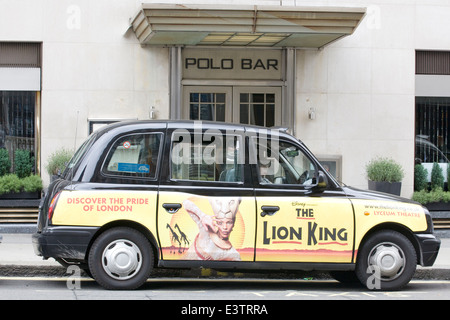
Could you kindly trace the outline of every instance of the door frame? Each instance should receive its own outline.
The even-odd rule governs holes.
[[[247,163],[242,163],[242,181],[218,181],[175,179],[171,175],[171,152],[165,152],[161,168],[161,177],[159,187],[158,210],[158,218],[156,223],[156,227],[158,231],[158,236],[160,255],[159,266],[166,267],[183,267],[190,266],[194,267],[211,265],[220,266],[222,263],[229,266],[230,263],[253,263],[254,259],[254,253],[256,225],[256,206],[254,194],[253,180]],[[245,256],[241,261],[209,260],[181,260],[175,255],[167,254],[167,246],[163,247],[162,242],[162,237],[166,237],[166,243],[168,234],[166,224],[176,212],[168,213],[163,206],[164,202],[180,204],[182,200],[189,199],[200,202],[205,200],[230,197],[239,198],[244,202],[245,200],[247,210],[242,210],[241,215],[247,215],[241,219],[245,228],[241,228],[241,237],[247,238],[242,242],[249,246],[250,242],[252,247],[235,247],[242,251]],[[196,124],[189,124],[182,129],[190,135],[202,135],[199,141],[203,141],[203,138],[207,133],[209,129],[216,133],[220,132],[225,137],[234,136],[239,138],[240,144],[243,148],[241,151],[243,157],[247,152],[245,131],[243,126],[229,132],[226,127],[221,126],[219,122],[217,126],[209,126],[197,132]],[[173,135],[175,131],[181,129],[177,127],[177,123],[173,123],[168,125],[166,133],[165,150],[171,150],[173,142]],[[196,236],[191,236],[186,232],[190,241],[190,246],[194,241]],[[186,215],[186,212],[182,212],[183,209],[177,213]],[[192,141],[196,141],[195,136]],[[238,234],[238,229],[234,231]]]
[[[240,93],[275,93],[275,118],[274,122],[276,126],[281,126],[282,118],[282,95],[283,91],[281,86],[234,86],[229,84],[221,86],[220,85],[206,86],[201,86],[195,85],[183,86],[183,95],[181,113],[182,119],[189,119],[189,109],[190,111],[189,102],[190,94],[194,92],[211,93],[225,93],[226,97],[225,106],[226,110],[225,117],[226,122],[233,122],[240,125],[239,113],[240,99]]]
[[[296,55],[297,49],[293,48],[283,48],[283,54],[282,65],[283,75],[281,80],[249,80],[235,79],[231,80],[209,79],[187,79],[183,78],[183,66],[182,51],[184,47],[179,46],[169,47],[169,63],[170,67],[169,82],[169,119],[186,119],[183,115],[183,89],[188,86],[276,86],[282,87],[282,106],[281,125],[290,128],[293,134],[296,134],[295,122],[296,114],[296,78],[297,68]],[[264,51],[264,48],[259,49]]]

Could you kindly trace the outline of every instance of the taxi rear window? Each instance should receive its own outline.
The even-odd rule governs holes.
[[[95,141],[96,139],[96,133],[92,133],[88,138],[75,153],[67,165],[66,169],[64,173],[64,174],[66,178],[69,173],[70,169],[72,169],[79,164],[79,163],[83,158],[86,153],[90,148]]]
[[[123,177],[138,177],[154,179],[156,176],[156,172],[160,150],[162,134],[156,133],[150,134],[137,134],[124,136],[115,141],[110,150],[106,158],[102,170],[104,174],[115,175]]]

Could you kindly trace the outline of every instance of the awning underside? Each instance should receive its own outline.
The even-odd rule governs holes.
[[[227,46],[282,47],[320,48],[344,36],[352,34],[364,16],[366,9],[358,8],[311,7],[279,7],[257,6],[231,6],[225,9],[214,6],[200,6],[143,4],[142,8],[132,20],[132,27],[137,37],[142,45],[198,45]]]

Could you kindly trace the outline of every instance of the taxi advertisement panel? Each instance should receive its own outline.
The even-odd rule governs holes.
[[[256,261],[317,262],[328,262],[351,263],[353,254],[353,234],[354,224],[352,207],[348,199],[306,198],[293,197],[283,198],[273,198],[261,197],[257,199],[258,208],[270,203],[279,206],[279,210],[271,214],[264,214],[258,215],[258,231],[256,257]]]
[[[393,201],[372,200],[364,199],[351,199],[355,212],[355,221],[357,226],[356,233],[355,245],[359,246],[364,235],[374,226],[384,223],[394,223],[405,226],[414,232],[424,232],[427,228],[427,223],[424,209],[421,205],[417,204]]]
[[[254,255],[255,227],[255,202],[253,197],[212,197],[194,196],[182,193],[169,193],[161,192],[158,221],[158,230],[159,240],[161,244],[162,256],[163,260],[194,260],[227,261],[253,261]],[[163,204],[178,203],[183,205],[174,213],[167,212]]]
[[[84,191],[63,191],[60,195],[51,222],[56,225],[89,226],[102,226],[112,221],[119,220],[128,220],[135,221],[145,226],[151,231],[156,230],[155,221],[155,217],[149,212],[155,212],[156,208],[157,195],[157,191],[145,191],[123,190],[106,191],[102,190],[88,190]]]

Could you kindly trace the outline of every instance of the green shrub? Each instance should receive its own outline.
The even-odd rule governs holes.
[[[11,193],[17,193],[21,191],[22,189],[22,183],[18,176],[14,174],[10,174],[0,177],[0,194]]]
[[[415,191],[426,190],[428,187],[428,180],[427,182],[428,173],[427,169],[423,166],[419,164],[416,164],[414,170],[414,189]]]
[[[438,187],[428,192],[425,190],[418,191],[413,193],[413,195],[412,200],[416,201],[424,205],[435,202],[443,202],[447,203],[450,202],[450,192],[446,192],[441,188]]]
[[[27,177],[21,179],[15,174],[8,174],[0,177],[0,194],[14,193],[18,193],[23,191],[28,192],[40,192],[43,188],[43,184],[41,178],[37,175],[31,175]]]
[[[412,200],[420,203],[423,205],[427,204],[428,202],[428,193],[426,190],[422,189],[422,190],[414,192],[412,198]]]
[[[6,149],[2,148],[0,150],[0,176],[3,176],[9,173],[10,173],[11,163],[9,156],[9,152]]]
[[[443,171],[441,167],[440,167],[438,163],[434,163],[432,168],[431,175],[431,189],[433,190],[439,188],[443,189],[444,187],[444,180]]]
[[[404,178],[404,172],[400,164],[399,164],[392,159],[386,158],[378,158],[373,160],[367,164],[366,169],[367,175],[369,180],[374,181],[399,182]]]
[[[57,150],[53,153],[50,155],[46,169],[48,173],[50,176],[55,175],[62,173],[73,155],[73,152],[68,150],[64,148]]]
[[[26,150],[16,150],[14,154],[14,171],[17,175],[20,178],[24,178],[32,174],[32,172],[34,164],[34,157],[31,157],[30,152]]]
[[[39,175],[31,175],[22,179],[23,189],[23,191],[28,192],[37,192],[42,190],[43,189],[43,185],[42,180]]]

